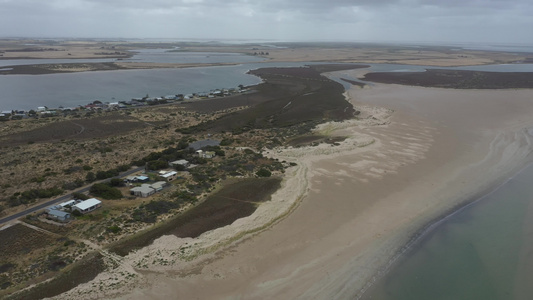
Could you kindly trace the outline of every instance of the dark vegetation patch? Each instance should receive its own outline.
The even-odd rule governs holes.
[[[533,88],[533,72],[486,72],[476,71],[454,70],[430,69],[425,72],[381,72],[369,73],[364,76],[363,80],[384,83],[429,87],[465,89],[502,89],[525,88]]]
[[[270,195],[279,188],[281,182],[280,178],[270,177],[272,178],[260,178],[248,179],[226,185],[218,192],[208,197],[205,201],[173,219],[154,228],[150,229],[130,238],[119,242],[110,247],[110,250],[120,255],[125,256],[131,251],[149,245],[157,238],[166,234],[174,234],[180,237],[196,237],[205,232],[211,230],[233,223],[237,219],[251,215],[256,209],[258,203],[270,199]]]
[[[105,116],[86,119],[80,119],[73,121],[63,121],[55,122],[33,130],[7,135],[0,137],[0,143],[5,146],[25,144],[37,142],[51,142],[66,139],[81,139],[102,138],[119,135],[138,129],[145,128],[147,124],[132,117],[115,114]]]
[[[122,198],[123,196],[120,190],[112,186],[108,183],[98,183],[91,186],[91,187],[89,191],[91,195],[105,199],[109,200]]]
[[[33,288],[19,292],[6,298],[10,300],[31,300],[35,299],[36,300],[55,296],[68,291],[72,289],[80,284],[88,282],[92,280],[101,272],[105,269],[105,265],[100,254],[98,253],[93,253],[85,257],[71,266],[66,270],[51,280],[38,285]]]
[[[343,96],[344,89],[342,85],[323,76],[315,68],[330,71],[355,67],[351,65],[342,65],[336,68],[332,65],[318,65],[320,66],[289,68],[266,68],[250,71],[251,74],[261,77],[265,82],[255,87],[256,93],[242,95],[226,99],[226,108],[247,105],[252,107],[226,115],[216,120],[205,122],[187,129],[182,133],[193,133],[207,131],[230,131],[237,134],[256,128],[260,129],[286,127],[305,123],[310,124],[309,129],[320,122],[329,121],[340,121],[353,117],[355,111],[352,105]],[[189,105],[190,109],[199,109],[205,111],[205,107],[224,99],[202,101]]]
[[[4,264],[0,264],[0,274],[3,273],[7,272],[12,269],[16,267],[16,265],[12,263],[2,263]]]
[[[250,91],[252,92],[226,97],[207,100],[187,102],[181,104],[185,109],[201,113],[210,113],[227,109],[246,106],[252,106],[268,100],[270,99],[265,95],[263,95],[254,91]]]
[[[0,71],[0,75],[20,75],[24,74],[29,75],[38,75],[60,73],[64,73],[77,72],[78,69],[89,69],[92,71],[101,71],[114,70],[125,69],[114,63],[70,63],[68,64],[44,64],[26,65],[22,65],[8,66],[9,70]]]
[[[49,235],[35,230],[20,224],[16,224],[8,228],[0,231],[0,261],[7,261],[19,256],[24,255],[47,246],[55,241],[55,239]]]
[[[348,70],[364,68],[368,68],[371,66],[369,65],[349,64],[315,64],[317,65],[312,65],[309,67],[320,73],[331,72],[337,71]]]

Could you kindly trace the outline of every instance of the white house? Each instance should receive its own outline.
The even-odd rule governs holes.
[[[101,207],[101,201],[95,198],[91,198],[81,202],[72,206],[72,211],[77,210],[81,213],[84,214],[88,213],[100,207]]]
[[[212,158],[216,156],[215,152],[211,151],[209,151],[197,150],[196,153],[198,157],[205,158]]]
[[[58,205],[63,209],[67,208],[68,207],[72,207],[75,203],[76,205],[76,200],[69,200],[69,201],[61,203]]]
[[[178,172],[174,171],[161,171],[160,174],[161,177],[165,179],[165,180],[169,182],[177,178]]]

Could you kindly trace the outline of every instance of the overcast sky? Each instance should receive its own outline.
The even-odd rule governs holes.
[[[413,42],[453,42],[533,44],[533,0],[528,0],[0,0],[0,37],[50,37],[137,38],[259,39],[278,40]]]

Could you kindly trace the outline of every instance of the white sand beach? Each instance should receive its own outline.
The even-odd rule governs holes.
[[[289,169],[282,187],[269,202],[262,205],[252,216],[238,220],[233,224],[202,235],[196,239],[180,239],[173,236],[163,236],[152,245],[122,258],[108,256],[120,266],[115,270],[103,273],[94,280],[53,299],[350,299],[354,299],[393,260],[416,232],[440,216],[489,191],[531,161],[531,139],[530,130],[533,126],[533,90],[453,90],[377,84],[363,89],[355,87],[349,91],[350,101],[362,112],[359,119],[336,124],[322,124],[316,131],[349,137],[338,146],[325,144],[314,147],[280,149],[266,154],[283,160],[298,162],[297,166]]]

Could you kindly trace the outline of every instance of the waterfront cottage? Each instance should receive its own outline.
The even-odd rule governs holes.
[[[83,214],[89,213],[89,212],[93,211],[98,208],[101,207],[101,201],[95,198],[91,198],[76,204],[72,206],[72,211],[76,210]]]

